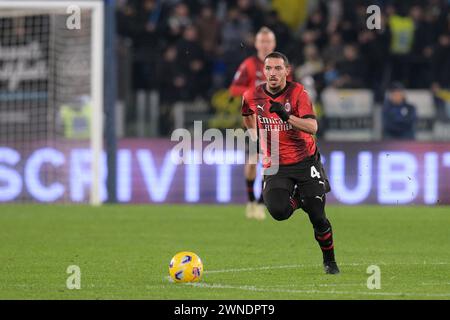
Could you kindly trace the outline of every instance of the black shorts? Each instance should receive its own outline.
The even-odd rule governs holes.
[[[327,176],[320,160],[320,154],[317,150],[316,154],[298,163],[290,165],[280,165],[278,172],[274,175],[264,175],[264,182],[263,193],[267,192],[273,189],[283,189],[288,190],[291,195],[296,184],[301,197],[310,197],[319,196],[329,192],[331,190]]]

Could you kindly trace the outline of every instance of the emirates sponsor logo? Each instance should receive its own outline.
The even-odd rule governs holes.
[[[259,115],[258,114],[258,119],[261,124],[283,124],[288,122],[285,122],[281,119],[277,117],[278,118],[271,118]]]
[[[291,124],[282,120],[283,119],[277,118],[271,118],[258,115],[258,119],[259,121],[262,125],[263,129],[269,132],[278,131],[287,131],[292,129],[293,128]]]

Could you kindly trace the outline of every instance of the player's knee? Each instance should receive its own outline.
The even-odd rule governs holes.
[[[290,203],[290,198],[289,191],[285,189],[280,188],[268,189],[270,190],[264,189],[263,192],[263,199],[266,206],[270,214],[275,220],[280,221],[288,219],[293,213],[293,209]]]
[[[280,201],[280,199],[275,199],[274,201],[270,201],[270,197],[268,202],[267,200],[266,202],[266,198],[264,198],[265,203],[268,210],[271,215],[275,220],[280,221],[288,219],[291,215],[293,210],[289,202],[290,201]]]

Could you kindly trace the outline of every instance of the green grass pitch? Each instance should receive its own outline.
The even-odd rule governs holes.
[[[244,219],[244,206],[105,206],[97,208],[81,206],[1,205],[0,213],[0,299],[450,299],[450,207],[400,206],[395,207],[371,206],[328,206],[327,213],[334,229],[337,260],[340,264],[341,275],[324,275],[321,263],[321,253],[313,237],[313,232],[307,216],[299,210],[288,221],[278,222],[270,218],[262,222]],[[168,264],[174,253],[185,250],[195,251],[202,259],[206,271],[198,284],[176,284],[168,281]],[[70,290],[66,288],[67,268],[71,264],[81,268],[81,290]],[[381,289],[367,289],[367,267],[375,264],[381,268]]]

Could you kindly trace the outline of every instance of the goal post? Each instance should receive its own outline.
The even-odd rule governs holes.
[[[28,125],[25,121],[22,129],[10,123],[0,130],[0,142],[5,139],[12,145],[17,139],[13,135],[21,133],[20,142],[36,139],[42,130],[47,130],[42,139],[51,145],[60,140],[67,139],[67,135],[62,134],[56,129],[58,120],[57,115],[61,106],[81,97],[89,97],[89,134],[87,138],[90,152],[91,178],[89,196],[89,204],[100,205],[104,199],[102,192],[106,168],[103,155],[104,65],[104,3],[100,0],[81,0],[69,1],[47,0],[0,0],[0,18],[2,22],[0,29],[0,39],[6,39],[11,49],[9,54],[14,55],[20,44],[23,56],[31,46],[27,47],[21,41],[32,32],[49,34],[37,34],[46,44],[42,45],[45,49],[39,48],[47,64],[24,73],[19,77],[19,67],[11,71],[0,70],[1,90],[5,101],[0,103],[0,113],[13,114],[16,119],[20,109],[35,108],[34,113],[30,111]],[[87,16],[88,26],[84,31],[80,25],[82,36],[73,36],[66,20],[72,18],[77,19],[76,15],[81,13]],[[76,59],[78,67],[61,71],[60,67],[65,67],[70,56],[71,45],[80,57]],[[14,33],[11,28],[16,28],[14,19],[18,20],[36,16],[40,18],[32,21],[33,26],[17,27],[20,32]],[[4,88],[13,83],[13,78],[20,78],[17,94]],[[57,200],[72,200],[66,193]],[[17,59],[9,57],[11,65],[16,66]],[[0,49],[7,48],[8,44],[0,43]],[[90,69],[84,71],[83,65]],[[80,30],[73,30],[74,35]],[[35,112],[39,113],[34,120]],[[41,71],[41,79],[37,74]],[[74,143],[72,139],[67,144]],[[64,60],[60,57],[64,54]],[[26,65],[25,61],[21,66]]]

